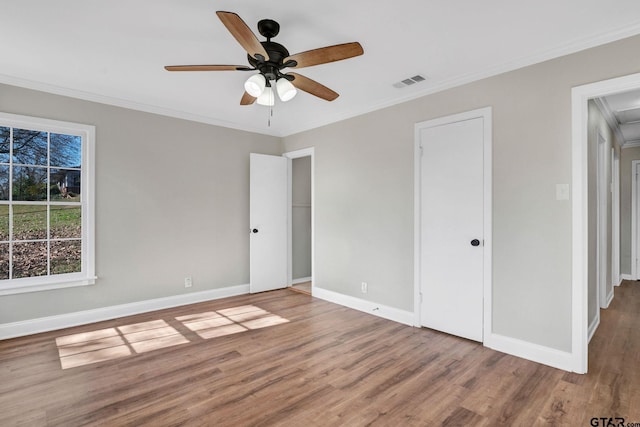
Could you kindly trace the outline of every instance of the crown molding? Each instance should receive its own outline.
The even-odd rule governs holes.
[[[623,148],[627,143],[621,130],[619,124],[607,102],[605,98],[594,98],[593,100],[605,119],[605,120],[609,126],[613,131],[616,137],[616,142],[620,148]]]
[[[282,135],[259,128],[200,115],[184,111],[171,109],[163,107],[138,102],[131,100],[107,96],[99,94],[50,84],[16,77],[2,74],[0,74],[0,84],[4,84],[48,93],[113,106],[170,117],[228,128],[271,136],[282,137]]]
[[[640,147],[640,140],[632,140],[634,141],[629,141],[625,143],[622,147],[624,149],[629,148],[633,148]]]

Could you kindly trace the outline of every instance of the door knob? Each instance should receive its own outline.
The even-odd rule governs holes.
[[[252,233],[258,233],[259,230],[255,228],[253,230],[252,228]]]
[[[477,239],[473,239],[470,243],[471,245],[475,247],[480,245],[480,241]]]

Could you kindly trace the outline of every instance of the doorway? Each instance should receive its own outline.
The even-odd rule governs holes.
[[[416,237],[415,257],[416,279],[415,314],[418,326],[423,326],[481,342],[491,329],[491,119],[491,108],[485,108],[416,124],[415,131],[415,221]]]
[[[313,183],[314,173],[314,148],[308,148],[282,154],[288,161],[288,229],[288,271],[287,282],[292,290],[307,294],[312,296],[314,284],[313,280],[314,216],[314,187]]]
[[[640,204],[640,160],[634,160],[632,163],[631,174],[632,172],[631,215],[631,267],[630,271],[631,275],[631,280],[640,280],[638,261],[638,253],[640,249]]]
[[[589,309],[589,271],[594,262],[599,264],[599,258],[590,259],[588,253],[590,232],[589,227],[589,195],[588,191],[589,173],[588,151],[589,129],[589,101],[604,97],[640,89],[640,73],[603,81],[572,88],[572,184],[573,188],[572,207],[572,320],[572,371],[579,373],[586,373],[588,369]],[[615,260],[616,251],[612,251],[614,265],[621,260]],[[609,192],[609,182],[604,188]],[[615,283],[615,273],[607,278],[613,278]]]

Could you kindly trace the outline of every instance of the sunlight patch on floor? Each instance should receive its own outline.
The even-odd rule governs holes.
[[[187,338],[162,319],[69,335],[55,338],[62,369],[67,369],[115,359],[190,342]],[[253,305],[245,305],[230,308],[181,316],[174,318],[204,340],[238,333],[253,329],[258,329],[290,322],[285,318],[281,317]]]
[[[163,320],[151,321],[71,335],[55,338],[62,368],[66,369],[123,357],[136,353],[140,353],[190,342],[185,337]]]
[[[192,331],[198,334],[201,338],[206,339],[243,332],[252,329],[257,329],[276,325],[289,322],[289,320],[271,313],[253,305],[245,305],[226,309],[176,317],[176,319]]]

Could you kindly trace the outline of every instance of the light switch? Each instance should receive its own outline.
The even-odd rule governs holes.
[[[569,200],[569,184],[556,184],[556,200]]]

